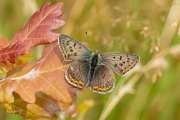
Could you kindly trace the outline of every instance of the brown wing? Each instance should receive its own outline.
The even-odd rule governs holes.
[[[110,68],[115,72],[120,75],[124,75],[129,71],[133,69],[139,61],[140,59],[141,58],[137,55],[133,54],[129,54],[123,53],[125,54],[119,53],[103,53],[105,54],[101,54],[101,62],[106,65]]]
[[[88,75],[90,67],[88,62],[85,60],[75,60],[75,61],[71,63],[67,69],[67,70],[65,75],[68,82],[73,85],[80,88],[85,88],[87,86],[88,82]]]
[[[95,92],[102,94],[105,94],[112,91],[115,85],[115,79],[113,71],[108,68],[107,66],[103,65],[98,65],[93,78],[89,86],[92,91]]]
[[[59,37],[58,42],[60,48],[62,53],[63,53],[63,55],[66,61],[67,60],[72,60],[81,59],[85,59],[90,58],[91,55],[91,51],[85,46],[72,38],[66,35],[61,34]]]

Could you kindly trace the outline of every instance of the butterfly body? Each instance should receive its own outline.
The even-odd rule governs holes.
[[[66,35],[61,34],[58,41],[60,49],[63,55],[65,60],[74,60],[69,66],[66,71],[65,76],[68,82],[74,86],[81,88],[90,87],[91,91],[99,93],[104,94],[112,91],[115,85],[115,79],[113,71],[120,75],[124,75],[133,68],[138,62],[140,58],[136,55],[134,54],[120,53],[108,53],[100,54],[96,49],[95,52],[91,52],[87,47]]]
[[[96,51],[92,53],[90,58],[89,61],[90,65],[89,76],[88,74],[89,81],[88,86],[92,85],[91,84],[91,82],[94,76],[94,74],[96,71],[97,67],[99,64],[100,60],[100,56],[97,50]]]

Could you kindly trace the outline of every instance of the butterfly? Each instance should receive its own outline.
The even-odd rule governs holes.
[[[73,61],[68,67],[65,73],[65,77],[68,82],[68,83],[79,88],[84,88],[89,87],[92,91],[97,93],[104,94],[111,92],[114,88],[115,84],[115,77],[113,71],[117,73],[119,75],[124,75],[129,71],[133,69],[136,65],[139,62],[140,58],[138,55],[127,53],[120,53],[112,52],[100,54],[96,49],[93,53],[88,47],[87,47],[81,43],[70,37],[66,35],[62,34],[59,36],[58,43],[59,47],[63,55],[65,61]]]

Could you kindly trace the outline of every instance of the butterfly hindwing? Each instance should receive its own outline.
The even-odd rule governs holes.
[[[101,62],[106,65],[115,72],[120,75],[124,75],[129,71],[134,68],[137,63],[138,63],[139,59],[140,59],[138,55],[125,53],[126,54],[120,53],[103,53],[105,54],[101,54]]]
[[[115,85],[115,79],[113,71],[111,69],[104,65],[98,65],[96,70],[95,71],[93,79],[89,84],[90,89],[94,92],[100,93],[101,94],[105,94],[112,91]]]
[[[91,51],[85,46],[72,38],[66,35],[62,34],[59,36],[58,43],[65,59],[66,60],[71,60],[82,59],[86,59],[90,58],[91,54]]]
[[[89,62],[85,60],[75,60],[75,61],[71,63],[67,69],[66,74],[67,75],[65,75],[68,82],[73,85],[80,88],[85,88],[87,86],[88,82],[88,74],[90,69]]]

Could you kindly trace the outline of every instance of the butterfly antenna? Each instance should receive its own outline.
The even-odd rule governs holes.
[[[88,37],[88,38],[91,43],[92,44],[93,44],[92,40]],[[88,32],[85,32],[86,36],[88,36]],[[94,46],[93,47],[95,50]]]
[[[89,32],[85,32],[86,36],[88,36],[88,33]],[[88,37],[89,41],[92,42],[92,40]]]
[[[110,43],[106,45],[101,49],[99,50],[102,50],[109,46],[110,45],[116,42],[118,40],[115,40]]]

